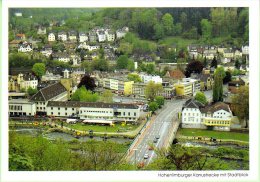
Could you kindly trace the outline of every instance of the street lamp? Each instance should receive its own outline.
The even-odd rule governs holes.
[[[132,149],[135,151],[135,167],[136,165],[136,151],[139,149],[134,148],[136,149]]]

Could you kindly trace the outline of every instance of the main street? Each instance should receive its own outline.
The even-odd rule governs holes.
[[[173,101],[168,101],[162,109],[158,111],[158,115],[152,120],[148,123],[146,128],[143,133],[139,136],[139,140],[133,148],[129,153],[127,157],[127,158],[132,164],[136,163],[137,164],[141,162],[143,162],[146,164],[150,163],[156,156],[155,151],[153,150],[149,150],[149,144],[153,144],[157,148],[161,148],[166,146],[168,141],[169,141],[170,134],[177,130],[178,126],[178,119],[177,121],[178,112],[180,112],[183,105],[186,100],[171,100]],[[156,136],[159,136],[158,142],[154,143],[153,142],[153,141]],[[144,158],[145,153],[149,155],[148,159],[144,159]]]

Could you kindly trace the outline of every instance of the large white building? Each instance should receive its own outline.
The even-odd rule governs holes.
[[[141,78],[142,82],[147,83],[151,81],[155,82],[156,83],[162,83],[162,78],[160,76],[156,75],[151,75],[143,74],[139,74],[140,78]]]
[[[62,102],[50,101],[47,106],[47,115],[51,116],[62,117],[66,117],[70,116],[79,117],[80,119],[107,120],[118,122],[121,121],[136,122],[138,119],[140,115],[140,109],[138,106],[131,104],[99,103],[101,102],[95,103],[84,102],[74,101]]]
[[[115,40],[115,33],[114,32],[110,30],[106,30],[105,32],[107,41],[112,42]]]
[[[189,99],[184,105],[182,111],[182,127],[185,128],[201,128],[205,129],[211,127],[215,130],[221,130],[228,131],[230,130],[231,120],[233,116],[231,111],[228,105],[222,102],[218,102],[211,105],[204,106],[204,105],[199,102],[195,100]]]
[[[8,109],[9,116],[34,116],[36,113],[36,107],[35,103],[26,99],[11,99],[13,100],[9,100],[9,111]]]

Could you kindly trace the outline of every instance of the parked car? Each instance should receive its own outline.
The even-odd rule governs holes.
[[[144,159],[148,159],[149,157],[148,153],[147,155],[146,153],[144,156]]]
[[[157,141],[157,138],[154,138],[153,141],[153,143],[157,143],[158,139]]]

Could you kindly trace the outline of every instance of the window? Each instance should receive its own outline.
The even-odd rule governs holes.
[[[64,114],[67,116],[67,113]]]
[[[134,112],[134,116],[136,116],[136,112]]]
[[[128,112],[128,116],[130,116],[130,112]]]
[[[60,110],[59,106],[58,109],[59,110]]]
[[[67,108],[64,109],[67,110]]]
[[[53,107],[51,107],[51,110],[53,110]]]
[[[58,112],[58,115],[60,115],[60,112]]]
[[[124,117],[125,116],[125,112],[123,112]]]
[[[51,112],[51,115],[53,115],[53,112]]]
[[[74,108],[71,109],[74,111]]]

